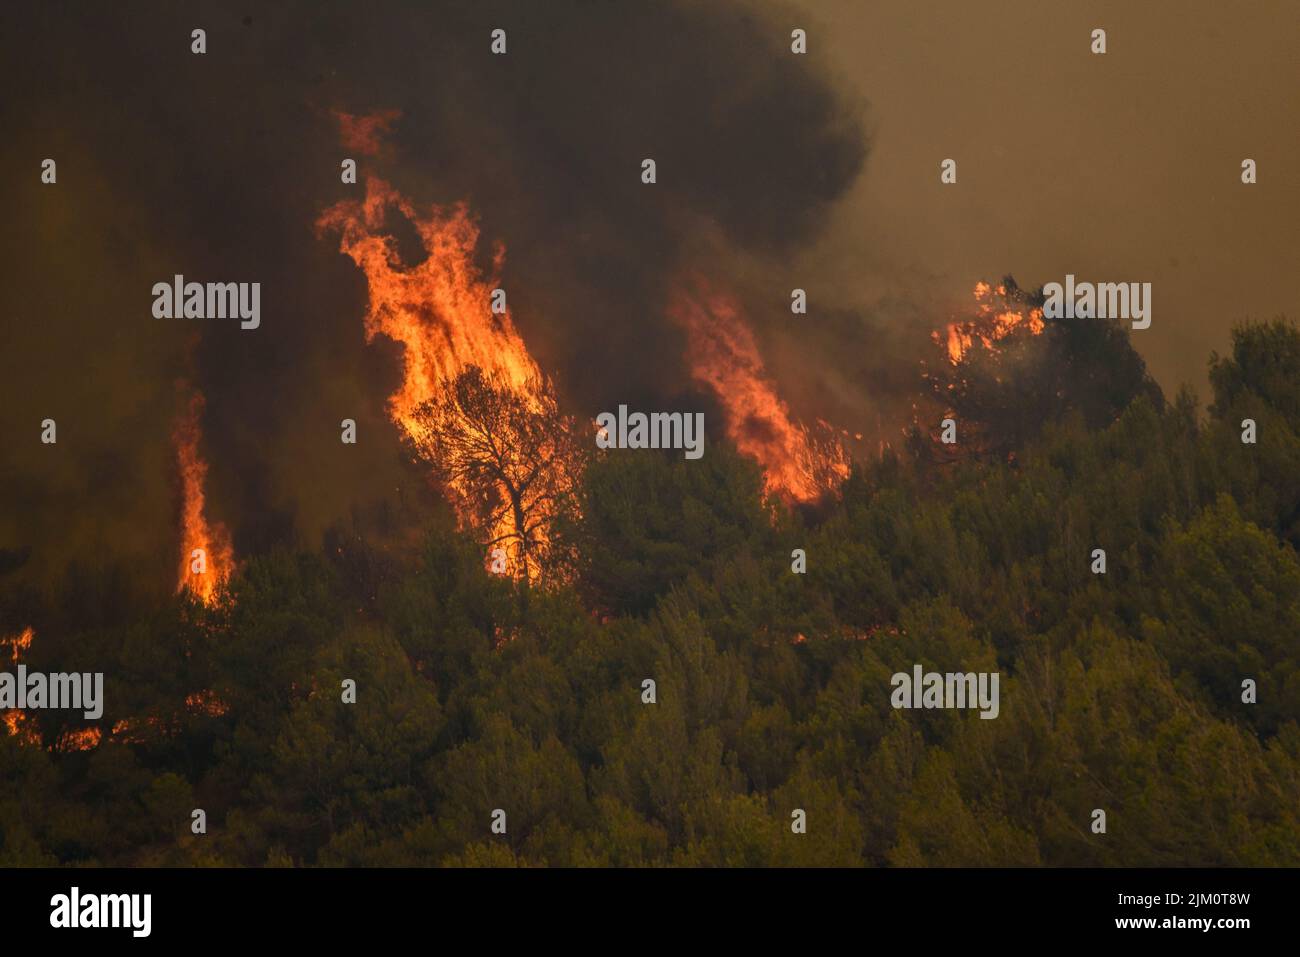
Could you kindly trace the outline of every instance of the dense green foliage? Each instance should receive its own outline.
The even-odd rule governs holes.
[[[37,626],[29,666],[106,671],[112,684],[102,727],[136,715],[164,715],[166,727],[131,744],[107,735],[95,750],[59,752],[0,735],[0,863],[443,865],[1051,865],[1300,864],[1300,332],[1280,322],[1237,330],[1232,356],[1211,360],[1215,402],[1203,418],[1187,393],[1167,405],[1139,395],[1114,421],[1099,425],[1074,412],[1053,421],[1009,463],[1004,456],[944,465],[898,456],[855,470],[837,501],[807,516],[764,505],[755,466],[715,445],[699,463],[646,451],[596,459],[584,477],[581,521],[564,531],[578,557],[572,586],[520,595],[485,571],[480,547],[445,523],[429,528],[421,556],[383,577],[371,602],[337,551],[271,553],[245,561],[225,602],[210,610],[184,599],[141,613],[122,570],[73,571],[51,595],[9,602],[3,627]],[[917,663],[938,671],[1000,671],[1001,716],[983,721],[972,711],[891,709],[890,676]],[[45,711],[35,718],[47,747],[81,718]],[[230,706],[220,717],[184,708],[185,697],[209,688]],[[192,807],[208,811],[209,833],[190,834]],[[807,575],[791,574],[791,549],[807,550]],[[1241,419],[1258,422],[1258,444],[1241,443]],[[508,811],[507,834],[489,832],[494,808]],[[807,810],[807,834],[790,832],[793,808]],[[1107,551],[1107,574],[1090,573],[1090,552]],[[1107,810],[1107,834],[1091,833],[1092,809]],[[1242,703],[1242,679],[1258,682],[1258,704]],[[357,681],[357,704],[340,701],[342,679]],[[657,704],[641,703],[644,678],[657,682]]]

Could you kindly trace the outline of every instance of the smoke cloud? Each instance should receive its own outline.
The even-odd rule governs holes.
[[[384,499],[402,501],[417,485],[383,405],[402,375],[400,346],[364,343],[365,279],[333,242],[313,230],[322,209],[362,193],[367,175],[382,176],[419,206],[468,201],[486,244],[505,243],[504,283],[520,334],[571,410],[589,416],[622,402],[637,407],[712,407],[683,360],[684,332],[667,317],[667,302],[686,268],[710,275],[755,307],[753,322],[788,311],[790,285],[775,288],[783,263],[814,236],[867,161],[863,104],[839,90],[814,57],[790,53],[791,18],[740,3],[470,2],[421,5],[332,3],[211,5],[192,10],[163,3],[94,8],[41,4],[10,13],[6,59],[18,65],[4,179],[18,185],[14,221],[3,242],[4,380],[12,396],[0,413],[5,512],[0,521],[0,548],[33,548],[32,563],[102,547],[131,555],[167,585],[176,560],[176,468],[170,438],[180,403],[177,380],[188,380],[206,397],[202,444],[209,463],[208,509],[232,530],[237,555],[297,537],[313,542],[327,525]],[[178,273],[199,282],[261,282],[261,328],[243,332],[236,321],[154,319],[149,290]],[[341,419],[358,420],[358,446],[339,444]],[[39,444],[39,421],[58,420],[58,445]],[[39,183],[40,160],[57,159],[58,185]],[[358,161],[359,185],[339,182],[344,157]],[[490,32],[507,30],[508,54],[490,54]],[[207,53],[191,54],[191,30],[206,29]],[[658,183],[640,182],[645,157],[657,161]]]

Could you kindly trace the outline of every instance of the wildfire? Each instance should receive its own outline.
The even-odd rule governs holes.
[[[102,731],[96,727],[86,727],[66,731],[59,738],[55,750],[63,752],[92,750],[98,746],[102,738]]]
[[[205,689],[186,696],[185,701],[186,708],[190,713],[210,717],[220,717],[228,712],[229,706],[211,690]]]
[[[441,470],[462,523],[481,526],[489,542],[521,541],[520,524],[527,526],[526,541],[509,554],[510,572],[531,578],[532,554],[546,554],[546,515],[525,515],[520,506],[546,511],[553,492],[569,486],[565,455],[556,455],[543,467],[567,472],[544,482],[528,476],[513,489],[500,477],[485,479],[485,470],[458,460],[447,446],[432,442],[427,409],[449,396],[451,383],[472,366],[482,369],[485,379],[546,419],[557,410],[552,388],[526,347],[505,305],[494,310],[505,246],[495,243],[488,266],[477,263],[480,229],[465,203],[418,208],[383,179],[367,178],[364,199],[342,201],[325,210],[315,223],[319,233],[338,235],[340,248],[366,276],[369,299],[363,325],[367,343],[381,335],[403,346],[403,380],[388,402],[389,415],[418,450],[448,467]],[[767,490],[792,501],[812,501],[849,474],[847,455],[832,437],[820,439],[795,421],[768,378],[755,343],[732,301],[707,291],[697,297],[684,296],[674,311],[691,333],[694,374],[715,389],[728,409],[730,435],[742,452],[757,458],[765,470]],[[513,506],[485,518],[465,505],[476,498],[468,483],[496,482],[499,501]],[[392,227],[394,215],[406,220],[418,236],[425,256],[418,262],[403,262]],[[384,114],[375,123],[349,118],[343,130],[383,134],[394,117]]]
[[[22,654],[30,648],[34,635],[33,629],[29,626],[17,635],[10,638],[0,639],[0,646],[6,645],[10,647],[12,664],[17,665],[20,661]]]
[[[8,735],[17,737],[22,744],[35,746],[41,743],[40,734],[25,711],[16,708],[5,710],[1,719]],[[60,738],[55,750],[64,751],[80,751],[93,749],[99,744],[101,733],[98,728],[89,727],[65,732]],[[0,639],[0,646],[9,645],[12,664],[18,665],[23,655],[31,646],[35,631],[29,626],[16,636]]]
[[[447,382],[472,364],[526,396],[544,378],[515,329],[508,310],[495,316],[489,306],[504,257],[504,246],[495,245],[491,276],[485,276],[474,263],[480,230],[463,202],[447,208],[433,206],[426,217],[386,182],[370,178],[364,202],[344,201],[323,213],[317,227],[340,232],[340,247],[367,276],[370,304],[365,319],[366,342],[381,334],[405,346],[403,386],[389,399],[390,415],[410,434],[419,433],[414,411],[422,404],[441,395]],[[397,253],[395,240],[382,232],[386,215],[395,208],[419,233],[427,258],[416,266],[404,267]]]
[[[754,337],[744,321],[735,300],[696,279],[690,292],[680,290],[669,311],[688,333],[688,358],[693,376],[713,389],[726,410],[728,436],[741,452],[757,460],[764,470],[766,492],[797,502],[812,502],[849,475],[849,462],[843,447],[831,437],[817,438],[805,427],[795,421],[766,371]]]
[[[28,718],[23,710],[14,709],[5,711],[3,715],[4,726],[8,735],[18,737],[21,743],[31,745],[39,743],[39,736],[35,729],[28,725]]]
[[[111,729],[110,736],[120,743],[142,743],[148,740],[145,731],[163,735],[175,733],[177,722],[175,717],[168,723],[156,716],[142,718],[126,718],[118,720]],[[50,749],[57,752],[87,751],[98,747],[103,739],[103,732],[99,727],[90,726],[65,730]],[[40,733],[22,709],[6,709],[0,716],[0,720],[7,734],[16,737],[23,745],[40,746],[41,740]],[[214,718],[227,714],[229,706],[209,689],[189,694],[185,699],[185,710],[192,715]],[[31,646],[35,631],[28,627],[16,636],[0,639],[0,655],[7,645],[13,665],[19,664],[23,655]]]
[[[324,212],[317,222],[318,230],[339,233],[341,251],[352,259],[367,277],[369,302],[364,324],[367,343],[382,335],[403,345],[403,381],[388,403],[389,415],[419,449],[431,447],[419,414],[421,407],[445,397],[457,376],[474,366],[482,370],[486,380],[519,398],[530,412],[549,414],[555,410],[555,398],[548,381],[525,346],[505,305],[494,311],[493,300],[504,258],[504,245],[494,244],[490,269],[485,272],[475,261],[481,231],[464,202],[420,211],[386,182],[370,177],[363,201],[342,201]],[[508,507],[492,518],[484,532],[489,542],[513,541],[508,563],[512,573],[531,577],[534,571],[521,546],[517,518]],[[419,264],[403,264],[393,237],[385,232],[385,221],[395,210],[416,229],[426,256]],[[462,522],[468,525],[472,517],[464,503],[473,498],[468,483],[488,479],[465,472],[450,477],[451,492]],[[543,523],[529,521],[527,549],[544,547]],[[504,483],[497,482],[500,501],[511,501]]]
[[[28,716],[21,709],[11,709],[4,711],[2,718],[7,734],[19,737],[22,742],[28,744],[39,743],[39,736],[33,727],[27,724]],[[19,665],[22,655],[30,648],[35,633],[30,625],[17,635],[7,638],[0,638],[0,647],[9,646],[12,665]]]
[[[973,294],[978,306],[975,319],[950,323],[943,334],[938,332],[932,333],[932,339],[945,348],[951,364],[955,366],[960,364],[977,341],[986,349],[994,349],[994,344],[1018,329],[1024,328],[1034,335],[1040,334],[1044,327],[1042,311],[1038,308],[1026,309],[1009,295],[1006,286],[1000,284],[995,288],[982,281],[975,284]]]
[[[208,467],[199,450],[201,435],[200,423],[204,402],[202,395],[196,391],[191,396],[184,415],[179,420],[173,434],[180,474],[182,503],[181,524],[182,543],[177,591],[188,590],[206,604],[213,604],[221,584],[228,578],[233,566],[233,551],[227,531],[220,523],[210,522],[206,516],[205,485]]]
[[[111,729],[111,737],[116,743],[142,744],[158,738],[170,737],[180,733],[182,714],[178,709],[167,713],[154,713],[141,717],[131,717],[118,720]],[[190,715],[211,718],[221,717],[229,712],[229,706],[212,691],[206,689],[186,695],[184,711]]]

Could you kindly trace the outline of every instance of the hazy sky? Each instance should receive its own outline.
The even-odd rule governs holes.
[[[1300,317],[1300,3],[1290,0],[1140,2],[1090,0],[948,0],[818,0],[801,5],[798,25],[810,31],[809,55],[828,58],[838,76],[865,101],[873,146],[863,174],[837,211],[836,226],[810,257],[826,269],[825,282],[869,299],[889,294],[942,307],[945,297],[965,295],[976,280],[1012,273],[1022,286],[1038,286],[1073,272],[1080,280],[1152,282],[1153,325],[1132,339],[1167,394],[1189,381],[1207,403],[1206,361],[1211,350],[1226,350],[1230,326],[1243,318]],[[958,184],[940,185],[939,163],[948,156],[958,161]],[[1258,184],[1242,186],[1240,163],[1246,157],[1258,161]],[[1106,29],[1108,53],[1090,52],[1090,33]]]

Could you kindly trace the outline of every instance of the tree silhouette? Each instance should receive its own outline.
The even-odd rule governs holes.
[[[417,455],[432,465],[463,521],[480,531],[489,550],[504,549],[508,572],[530,584],[555,571],[552,527],[559,516],[572,509],[573,495],[583,459],[574,419],[560,414],[552,391],[542,383],[530,382],[522,391],[472,365],[456,376],[440,399],[425,403],[415,412],[420,431],[412,441]]]

